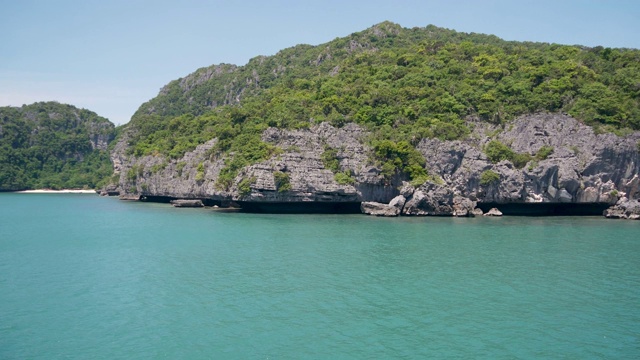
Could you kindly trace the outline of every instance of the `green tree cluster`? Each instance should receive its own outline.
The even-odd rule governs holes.
[[[492,140],[487,144],[485,148],[485,152],[488,158],[491,162],[496,163],[503,160],[507,160],[513,163],[516,168],[520,169],[524,167],[532,158],[531,154],[525,153],[518,153],[514,151],[508,146],[504,144],[497,140]]]
[[[481,173],[480,180],[480,184],[483,185],[488,185],[492,184],[497,183],[500,181],[500,175],[497,173],[491,170],[486,170]]]
[[[279,192],[283,192],[290,191],[292,188],[290,182],[290,178],[288,173],[277,171],[273,173],[274,181],[276,189]]]

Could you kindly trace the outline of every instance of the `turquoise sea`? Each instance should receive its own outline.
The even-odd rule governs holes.
[[[617,221],[596,217],[411,218],[377,218],[360,215],[276,215],[229,213],[208,209],[177,209],[164,204],[136,203],[91,195],[5,194],[0,194],[0,359],[377,359],[470,358],[507,359],[556,358],[581,359],[640,359],[640,221]]]

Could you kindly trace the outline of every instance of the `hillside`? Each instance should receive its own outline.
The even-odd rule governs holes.
[[[497,166],[505,160],[523,174],[554,155],[551,148],[514,147],[513,139],[500,136],[531,114],[558,114],[544,120],[575,128],[574,119],[596,137],[607,134],[626,139],[637,157],[634,131],[640,129],[640,51],[632,49],[593,48],[529,42],[509,42],[490,35],[460,33],[432,26],[408,29],[386,21],[364,31],[317,46],[299,45],[270,56],[255,57],[243,66],[213,65],[167,84],[156,97],[140,107],[123,133],[113,155],[120,178],[121,191],[148,196],[191,197],[278,202],[317,201],[319,193],[334,201],[388,201],[404,180],[417,187],[430,183],[450,185],[442,169],[435,168],[424,143],[443,142],[438,146],[471,146],[486,163],[469,175],[476,179],[487,169],[498,175]],[[163,177],[168,183],[183,179],[179,190],[161,185]],[[318,178],[307,176],[315,171]]]
[[[0,190],[5,191],[44,188],[58,189],[67,188],[97,188],[113,173],[107,149],[108,144],[115,136],[114,124],[90,111],[55,102],[40,102],[20,107],[0,107]]]
[[[362,32],[318,46],[301,45],[281,51],[274,56],[253,58],[246,66],[218,65],[201,69],[164,87],[156,98],[142,105],[133,117],[130,126],[136,132],[131,141],[136,156],[159,152],[175,158],[216,136],[225,141],[218,146],[218,151],[226,151],[246,143],[248,137],[257,142],[257,134],[269,127],[294,129],[303,128],[326,121],[337,126],[353,122],[382,133],[393,141],[410,140],[415,144],[422,138],[458,139],[470,134],[465,120],[470,117],[497,124],[505,123],[520,115],[541,111],[566,112],[587,124],[611,130],[625,128],[640,129],[640,51],[504,41],[493,36],[461,33],[435,27],[405,29],[393,23],[382,23]]]

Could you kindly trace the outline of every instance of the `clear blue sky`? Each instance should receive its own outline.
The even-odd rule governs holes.
[[[54,100],[90,109],[118,124],[127,122],[140,104],[154,97],[162,86],[199,68],[216,63],[244,64],[256,55],[272,55],[281,49],[303,43],[315,45],[362,30],[388,19],[405,27],[434,25],[459,31],[494,34],[506,40],[524,40],[595,46],[640,48],[640,0],[581,1],[575,0],[478,0],[420,1],[416,0],[368,1],[328,0],[301,1],[163,0],[150,1],[134,0],[0,0],[0,106],[29,104],[33,102]]]

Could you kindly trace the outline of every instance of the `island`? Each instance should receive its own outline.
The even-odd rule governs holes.
[[[640,50],[618,49],[526,42],[505,41],[491,35],[458,32],[433,26],[407,28],[385,21],[363,31],[316,46],[298,45],[269,56],[257,56],[242,66],[222,64],[202,68],[163,87],[156,97],[141,105],[128,124],[118,128],[108,144],[112,169],[99,185],[104,193],[134,200],[168,202],[182,200],[200,201],[204,206],[238,206],[247,211],[278,212],[360,212],[384,216],[476,216],[494,209],[507,215],[603,214],[612,218],[639,219],[640,138]]]

